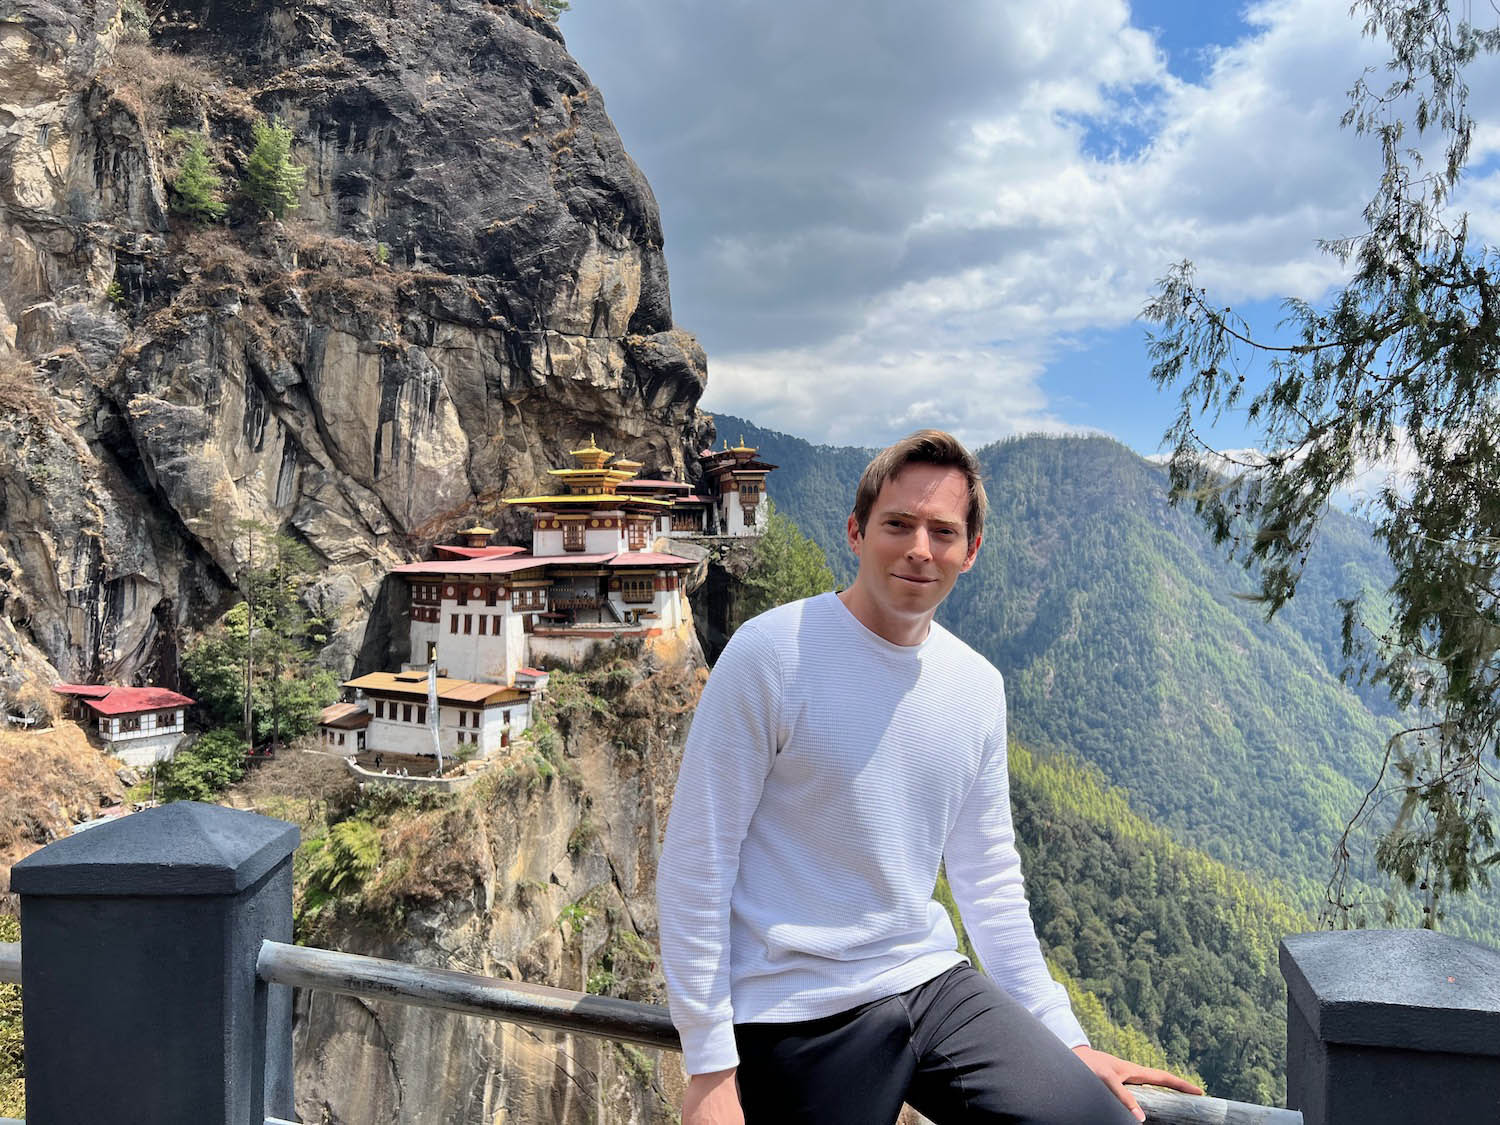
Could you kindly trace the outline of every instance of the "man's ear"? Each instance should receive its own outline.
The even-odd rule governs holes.
[[[960,573],[967,572],[973,565],[976,559],[978,550],[982,542],[982,535],[976,535],[970,547],[968,553],[961,567]]]
[[[856,517],[852,514],[848,517],[846,528],[848,545],[856,557],[860,557],[862,537]]]

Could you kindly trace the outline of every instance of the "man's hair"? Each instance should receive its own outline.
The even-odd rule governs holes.
[[[867,522],[876,500],[883,487],[910,464],[928,464],[958,469],[966,478],[969,501],[966,517],[967,540],[971,546],[982,532],[988,501],[982,481],[979,461],[952,434],[935,429],[924,429],[911,434],[881,451],[866,467],[858,484],[853,513],[861,535],[865,534]]]

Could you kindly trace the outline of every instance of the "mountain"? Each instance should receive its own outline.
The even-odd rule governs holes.
[[[687,480],[712,429],[695,407],[706,377],[702,348],[673,322],[658,206],[554,24],[524,2],[189,0],[168,5],[126,0],[15,0],[0,53],[0,364],[0,703],[17,706],[28,681],[104,679],[175,686],[182,638],[222,614],[248,557],[242,521],[251,519],[308,544],[323,574],[311,598],[333,627],[323,661],[347,674],[367,636],[382,643],[381,577],[463,524],[482,518],[510,535],[525,530],[498,498],[551,488],[547,471],[592,434],[611,450]],[[249,168],[256,127],[273,118],[291,129],[291,161],[305,170],[295,210],[278,220],[235,190]],[[172,211],[180,166],[195,143],[223,182],[227,222],[202,224]]]
[[[1098,771],[1060,754],[1042,758],[1016,746],[1011,753],[1012,802],[1033,919],[1053,970],[1068,986],[1094,1045],[1137,1062],[1196,1072],[1212,1094],[1262,1104],[1285,1103],[1285,989],[1276,961],[1276,943],[1283,934],[1309,929],[1310,916],[1291,907],[1287,888],[1247,876],[1180,844],[1132,811],[1122,793],[1104,784]],[[1165,1064],[1150,1063],[1142,1040],[1161,1045]]]
[[[1026,437],[978,450],[991,506],[979,559],[938,612],[942,622],[990,659],[1005,674],[1013,737],[1042,753],[1069,753],[1094,764],[1149,819],[1218,860],[1284,881],[1301,904],[1320,903],[1334,843],[1377,772],[1396,718],[1378,690],[1341,684],[1337,596],[1377,596],[1388,584],[1389,566],[1361,523],[1332,512],[1296,598],[1271,622],[1247,596],[1251,578],[1212,544],[1191,513],[1168,505],[1165,470],[1103,437]],[[873,450],[822,447],[721,415],[720,432],[740,434],[779,469],[768,477],[767,493],[824,549],[842,582],[854,573],[843,530],[859,473]],[[1482,938],[1491,910],[1482,903],[1456,907],[1453,928]]]

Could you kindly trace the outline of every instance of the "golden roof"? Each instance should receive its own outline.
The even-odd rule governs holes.
[[[581,448],[569,451],[571,455],[578,459],[586,468],[597,469],[602,467],[613,456],[612,452],[601,449],[597,444],[593,435],[591,433],[588,445]]]
[[[570,506],[590,506],[603,510],[615,510],[627,506],[645,505],[668,508],[672,506],[672,500],[660,500],[643,496],[609,493],[605,494],[565,494],[505,499],[505,504],[539,506],[559,504]]]
[[[470,527],[459,530],[456,534],[467,535],[478,535],[489,536],[495,534],[497,529],[486,527],[477,523]]]

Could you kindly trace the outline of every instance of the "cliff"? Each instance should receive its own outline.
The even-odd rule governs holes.
[[[704,676],[693,660],[661,661],[634,651],[609,653],[583,673],[557,672],[542,722],[469,790],[448,798],[374,789],[346,802],[317,785],[309,771],[286,772],[282,795],[269,779],[250,779],[248,797],[260,810],[303,817],[305,842],[298,864],[298,938],[317,945],[662,1004],[665,994],[656,951],[655,860],[686,726]],[[678,1056],[416,1008],[299,992],[295,1011],[296,1103],[301,1120],[329,1125],[491,1125],[495,1122],[626,1124],[673,1122],[682,1081]],[[339,840],[358,840],[346,866],[331,858]],[[331,892],[333,870],[347,873]]]
[[[175,685],[182,634],[221,613],[246,556],[242,522],[250,519],[305,539],[323,569],[311,599],[335,625],[323,659],[341,673],[353,668],[373,612],[370,661],[384,660],[380,577],[464,522],[479,516],[514,534],[499,497],[551,489],[544,472],[588,433],[648,467],[690,477],[710,424],[695,408],[706,379],[704,353],[672,323],[658,208],[589,83],[548,21],[520,3],[392,1],[373,7],[350,0],[195,2],[145,8],[135,0],[12,0],[0,24],[0,699],[13,706],[27,680],[104,678]],[[170,185],[186,134],[198,134],[227,185],[244,171],[253,123],[273,115],[293,128],[293,159],[307,168],[299,208],[279,222],[232,198],[228,224],[203,227],[172,213]]]

